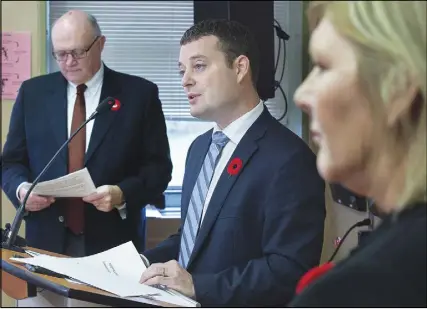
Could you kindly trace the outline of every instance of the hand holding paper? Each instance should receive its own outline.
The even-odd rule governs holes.
[[[54,197],[46,196],[40,196],[32,192],[29,196],[26,203],[25,208],[28,211],[39,211],[44,209],[48,207],[53,203],[55,202],[55,198]],[[23,187],[21,187],[19,191],[19,198],[21,203],[22,203],[28,191],[28,190]]]
[[[115,205],[119,205],[123,203],[123,193],[118,186],[105,185],[97,188],[95,193],[89,195],[83,198],[85,202],[93,204],[99,211],[109,212],[113,210]]]

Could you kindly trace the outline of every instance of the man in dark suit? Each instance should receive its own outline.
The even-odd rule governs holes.
[[[181,39],[181,49],[179,66],[182,76],[182,84],[188,96],[192,115],[199,118],[216,122],[214,128],[195,139],[188,150],[182,190],[182,222],[179,231],[153,249],[145,251],[144,255],[152,265],[141,275],[141,282],[149,285],[163,284],[197,300],[203,306],[283,306],[291,299],[298,279],[308,270],[319,263],[322,248],[325,215],[324,194],[325,186],[316,169],[315,156],[303,141],[271,116],[265,105],[260,100],[255,87],[259,68],[256,44],[247,29],[238,23],[229,21],[204,21],[190,28]]]
[[[52,30],[53,54],[61,71],[27,80],[22,84],[13,109],[7,141],[4,146],[2,162],[2,188],[15,207],[19,206],[27,191],[24,184],[32,182],[66,140],[95,110],[100,101],[110,96],[119,101],[120,109],[101,114],[80,131],[54,162],[40,181],[51,180],[87,167],[97,189],[95,193],[83,198],[55,198],[31,194],[26,205],[26,239],[29,246],[74,256],[82,256],[97,253],[133,239],[137,248],[141,248],[141,240],[138,236],[142,207],[161,196],[170,181],[172,170],[165,121],[156,85],[145,79],[113,71],[102,63],[101,55],[106,39],[102,34],[95,17],[80,11],[70,11],[57,20]]]

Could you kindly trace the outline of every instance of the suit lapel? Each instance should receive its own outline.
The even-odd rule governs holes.
[[[57,149],[66,141],[68,136],[67,127],[67,82],[61,73],[57,73],[57,79],[52,83],[50,93],[46,99],[46,103],[47,107],[46,110],[51,127],[51,131],[58,145]],[[66,163],[68,159],[68,148],[64,147],[60,154]]]
[[[234,185],[238,180],[243,171],[248,165],[251,158],[256,152],[258,148],[257,142],[264,134],[266,131],[269,113],[264,105],[264,111],[254,124],[249,129],[236,148],[223,171],[214,191],[197,237],[194,248],[187,267],[190,265],[197,255],[201,248],[206,238],[209,234],[224,204],[229,193]],[[240,158],[242,160],[243,164],[238,174],[234,175],[230,175],[227,171],[227,168],[231,161],[236,158]]]
[[[104,112],[95,118],[92,132],[90,140],[88,149],[85,156],[85,165],[89,161],[91,157],[99,146],[109,129],[118,113],[119,112]],[[117,98],[118,93],[119,94],[120,90],[115,79],[114,72],[104,65],[104,74],[103,83],[101,91],[100,99],[99,103],[104,99],[109,96]]]

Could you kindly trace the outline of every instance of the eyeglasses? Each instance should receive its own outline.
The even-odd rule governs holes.
[[[87,49],[76,49],[69,51],[60,51],[52,52],[53,57],[57,60],[60,61],[66,61],[68,58],[69,53],[71,55],[73,59],[81,59],[86,57],[88,52],[99,38],[99,36],[96,36],[94,40]]]

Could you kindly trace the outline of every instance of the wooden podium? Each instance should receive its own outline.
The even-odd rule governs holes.
[[[9,296],[15,299],[25,307],[33,306],[36,307],[56,306],[65,307],[177,307],[176,305],[157,301],[149,299],[144,299],[144,303],[121,298],[108,292],[90,286],[70,282],[65,279],[34,273],[28,270],[21,264],[16,263],[9,259],[16,254],[21,256],[30,257],[28,254],[20,253],[4,249],[1,249],[1,267],[2,271],[1,284],[2,290]],[[32,248],[28,247],[26,249],[53,256],[63,256],[58,254]],[[41,296],[42,291],[46,294]]]

